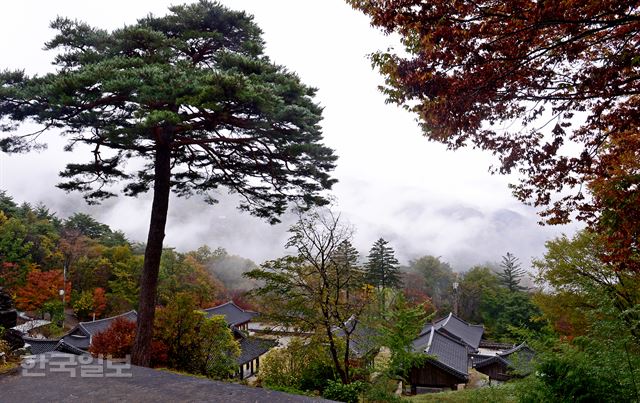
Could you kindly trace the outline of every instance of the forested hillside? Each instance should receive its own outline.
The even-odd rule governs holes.
[[[2,267],[0,285],[15,297],[17,308],[41,317],[46,313],[53,318],[54,325],[62,322],[62,300],[60,290],[65,289],[65,308],[71,308],[79,320],[106,317],[137,308],[140,276],[143,260],[144,245],[129,241],[125,234],[97,221],[89,215],[78,212],[67,218],[59,218],[43,204],[17,203],[3,191],[0,195],[0,260]],[[231,298],[243,305],[243,293],[252,284],[240,275],[255,265],[251,260],[231,255],[221,248],[213,250],[205,245],[196,250],[182,253],[168,247],[163,251],[157,300],[158,305],[166,305],[179,293],[189,293],[200,307],[208,307]]]

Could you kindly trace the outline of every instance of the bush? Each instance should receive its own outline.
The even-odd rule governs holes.
[[[576,337],[571,343],[559,342],[548,352],[539,355],[535,373],[518,385],[519,400],[523,402],[551,401],[558,402],[575,402],[608,401],[623,402],[638,401],[640,370],[640,352],[630,337],[626,338],[623,331],[618,330],[617,337],[608,339],[597,339],[593,337]],[[615,334],[611,328],[606,334]]]
[[[61,326],[64,318],[64,313],[62,301],[58,300],[52,300],[43,304],[40,310],[40,314],[44,315],[44,313],[49,313],[51,317],[51,322],[56,325]]]
[[[336,379],[335,374],[325,347],[316,340],[304,340],[294,337],[286,347],[271,350],[260,363],[259,381],[269,388],[282,387],[322,392],[328,381]]]
[[[118,318],[112,323],[110,327],[103,332],[99,333],[93,337],[90,352],[94,355],[98,355],[111,356],[115,358],[123,358],[131,353],[136,331],[136,323],[122,318]]]
[[[607,369],[606,363],[602,364],[576,351],[559,353],[545,357],[538,366],[536,375],[528,379],[528,386],[520,388],[520,400],[524,402],[535,402],[543,400],[561,402],[575,402],[610,401],[622,402],[633,401],[633,385],[625,385],[625,375],[623,371],[624,361],[620,362],[621,368],[617,370],[611,367]]]
[[[297,389],[300,387],[298,378],[295,373],[295,370],[291,368],[291,362],[288,349],[284,348],[276,348],[268,352],[261,361],[260,370],[258,375],[260,382],[270,389],[279,388],[293,388]]]
[[[316,390],[322,393],[327,386],[329,381],[336,380],[337,378],[333,366],[328,363],[320,361],[311,361],[307,367],[302,370],[299,383],[302,390]]]
[[[365,401],[370,402],[399,402],[403,400],[394,393],[398,385],[397,381],[391,379],[383,375],[378,377],[374,382],[369,385],[365,392]]]
[[[131,354],[136,331],[136,323],[122,318],[118,318],[113,322],[109,328],[104,331],[97,334],[93,337],[91,346],[89,352],[95,356],[102,355],[106,357],[123,358]],[[167,359],[167,348],[163,343],[157,340],[153,340],[151,348],[151,366],[161,366],[166,365]]]
[[[157,312],[154,327],[154,334],[157,340],[161,341],[167,348],[167,362],[170,368],[214,378],[229,378],[237,368],[236,359],[240,353],[240,347],[222,316],[215,316],[208,319],[203,312],[199,310],[192,296],[184,293],[178,293],[169,305]]]
[[[333,381],[329,380],[325,389],[324,388],[323,397],[329,399],[347,403],[358,403],[358,397],[359,393],[363,390],[363,384],[359,381],[353,382],[349,384],[343,384],[338,381]]]

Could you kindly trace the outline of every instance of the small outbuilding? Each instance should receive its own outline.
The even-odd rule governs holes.
[[[532,372],[533,368],[532,361],[535,355],[534,351],[524,343],[499,353],[494,356],[484,359],[474,363],[474,368],[478,371],[488,376],[491,380],[502,381],[506,381],[515,377],[520,377],[525,376]]]

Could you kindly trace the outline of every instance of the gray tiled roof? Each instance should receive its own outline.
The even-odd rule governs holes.
[[[523,342],[523,343],[512,348],[502,352],[498,354],[504,357],[504,356],[508,356],[518,352],[522,352],[527,351],[531,353],[535,352]]]
[[[436,329],[433,326],[428,333],[421,334],[413,343],[413,349],[417,352],[423,352],[434,357],[433,363],[444,370],[467,380],[468,376],[468,367],[467,348],[466,344],[448,335],[444,332]]]
[[[255,359],[260,356],[264,354],[278,343],[273,340],[269,340],[250,337],[247,337],[240,340],[241,355],[236,359],[237,365],[242,365]]]
[[[482,368],[492,364],[495,362],[499,362],[508,368],[514,370],[521,375],[529,374],[533,369],[533,357],[535,356],[535,352],[528,346],[524,343],[521,344],[494,356],[478,362],[473,366],[477,368]]]
[[[237,306],[232,300],[226,303],[212,308],[204,309],[208,317],[219,315],[223,315],[227,324],[231,326],[235,326],[240,325],[249,321],[259,313],[253,311],[245,310]]]
[[[509,362],[503,358],[498,355],[494,356],[488,357],[487,358],[477,361],[479,362],[474,363],[474,368],[482,368],[491,364],[497,362],[503,363],[505,366],[509,366]]]
[[[450,313],[447,317],[442,318],[434,322],[433,324],[429,323],[422,329],[421,334],[428,333],[431,329],[433,327],[438,330],[444,330],[450,335],[463,341],[474,350],[477,350],[485,328],[481,325],[474,325],[467,322]]]
[[[78,348],[65,342],[64,338],[63,340],[60,340],[60,342],[56,348],[56,351],[78,355],[90,354],[88,352],[88,351]]]
[[[112,317],[102,319],[94,321],[80,322],[78,325],[78,327],[85,331],[88,336],[93,336],[108,329],[115,320],[119,318],[123,318],[134,322],[137,321],[137,314],[135,310],[134,310]]]
[[[524,343],[498,354],[497,355],[478,362],[473,366],[477,368],[482,368],[496,362],[500,362],[509,368],[515,370],[523,375],[530,373],[533,368],[532,360],[536,353]]]
[[[47,352],[54,351],[60,340],[56,339],[38,339],[22,336],[25,343],[30,345],[30,349],[31,353],[35,355],[42,354]]]
[[[23,337],[23,340],[30,345],[30,350],[33,355],[37,355],[55,351],[79,355],[87,354],[87,351],[68,344],[64,339],[38,339],[27,337]]]
[[[62,337],[67,344],[84,350],[88,350],[90,346],[90,336],[79,330],[75,330]]]
[[[374,351],[379,349],[379,344],[377,341],[379,334],[378,330],[361,322],[353,316],[345,322],[345,326],[351,333],[349,343],[350,351],[353,352],[355,357],[361,358]],[[335,334],[341,337],[345,336],[344,330],[336,326],[334,329]]]

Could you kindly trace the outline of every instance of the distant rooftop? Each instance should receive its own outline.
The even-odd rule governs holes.
[[[474,367],[479,369],[490,365],[497,362],[504,364],[508,368],[518,371],[522,375],[530,373],[533,369],[533,365],[532,361],[535,355],[534,351],[524,343],[521,344],[510,349],[499,353],[494,356],[481,360],[474,364]]]
[[[121,318],[126,319],[133,322],[137,321],[137,312],[134,310],[115,316],[97,320],[93,321],[79,322],[78,326],[87,332],[88,335],[93,336],[106,330],[107,330],[116,319]]]
[[[241,352],[240,356],[236,360],[237,365],[242,365],[250,362],[264,354],[272,348],[277,345],[277,341],[250,337],[245,337],[239,341]]]
[[[445,330],[449,335],[461,340],[473,349],[477,350],[484,332],[484,326],[471,324],[451,313],[449,315],[434,322],[434,323],[427,323],[420,333],[422,335],[430,332],[431,328],[433,327],[437,330]]]
[[[228,302],[215,307],[204,309],[208,317],[211,317],[217,315],[223,315],[228,325],[233,326],[239,326],[250,321],[254,317],[258,315],[258,313],[253,311],[243,309],[236,305],[232,300]]]
[[[62,339],[40,339],[23,336],[23,341],[29,345],[29,349],[33,355],[42,354],[55,351],[77,355],[87,354],[87,352],[67,343]]]

